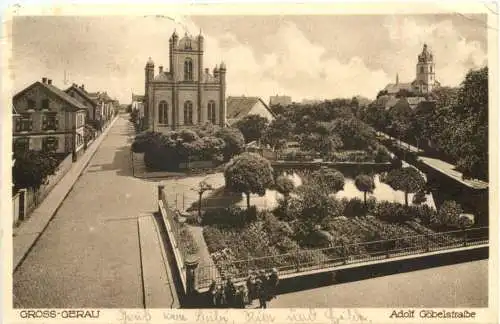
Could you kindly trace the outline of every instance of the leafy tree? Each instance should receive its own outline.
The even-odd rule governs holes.
[[[288,177],[281,175],[276,180],[275,186],[277,191],[283,195],[285,203],[285,207],[286,206],[289,199],[291,193],[295,188],[294,182]]]
[[[261,196],[265,195],[266,189],[272,185],[273,181],[273,170],[269,161],[257,154],[245,152],[235,157],[226,165],[224,173],[226,188],[234,192],[244,193],[247,198],[247,209],[250,210],[250,194],[254,193]]]
[[[358,190],[364,193],[364,204],[366,208],[367,198],[367,193],[373,193],[373,192],[375,188],[375,183],[373,179],[374,178],[369,175],[361,174],[355,178],[355,185]]]
[[[29,151],[25,152],[16,152],[14,167],[12,169],[13,182],[16,188],[29,188],[37,190],[43,185],[46,184],[47,178],[55,173],[60,163],[53,153],[39,151]]]
[[[425,180],[418,170],[412,167],[403,167],[405,168],[396,169],[389,172],[385,178],[384,181],[395,190],[402,190],[405,194],[405,205],[408,206],[408,193],[415,193],[423,189],[425,185]]]
[[[323,224],[328,218],[341,215],[343,211],[342,205],[322,187],[315,184],[310,185],[302,185],[297,190],[298,195],[290,200],[290,207],[297,210],[291,212],[297,216],[305,226],[306,230],[306,234],[312,232],[317,225]]]
[[[459,225],[459,218],[461,213],[463,213],[462,207],[457,202],[453,201],[445,201],[440,207],[437,216],[437,220],[440,225]]]
[[[263,135],[263,143],[268,144],[276,150],[282,146],[281,142],[288,140],[289,136],[290,137],[293,126],[290,120],[286,116],[279,115],[270,123]]]
[[[315,183],[329,194],[330,193],[336,193],[344,189],[345,181],[343,174],[339,171],[335,169],[325,167],[315,171],[312,174],[312,178],[314,183]]]
[[[344,149],[365,149],[371,144],[375,143],[375,132],[373,128],[364,123],[360,120],[354,117],[348,119],[344,118],[335,119],[334,124],[334,132],[340,136],[342,140]]]
[[[323,159],[329,159],[343,144],[341,139],[338,135],[334,134],[328,135],[322,135],[318,133],[312,133],[308,134],[302,134],[300,141],[301,149],[307,151],[313,151],[321,154]]]
[[[234,156],[238,155],[244,151],[245,143],[243,135],[239,129],[232,127],[227,127],[217,130],[215,134],[217,138],[221,138],[224,142],[225,146],[223,151],[224,161],[228,161]]]
[[[248,115],[242,119],[237,122],[235,126],[241,131],[245,139],[245,142],[248,143],[254,141],[260,140],[268,126],[268,120],[262,116],[256,115]]]

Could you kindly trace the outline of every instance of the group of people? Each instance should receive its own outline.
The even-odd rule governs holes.
[[[269,274],[264,270],[256,271],[250,271],[246,283],[235,285],[230,277],[222,276],[220,284],[213,280],[208,291],[210,305],[217,308],[244,308],[248,305],[252,305],[255,299],[259,299],[259,308],[267,308],[267,304],[271,299],[276,298],[277,288],[279,280],[277,269],[273,268]]]

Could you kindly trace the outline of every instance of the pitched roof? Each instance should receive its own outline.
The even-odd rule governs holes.
[[[64,92],[68,93],[71,89],[72,90],[76,91],[79,95],[85,99],[90,103],[93,105],[96,105],[95,101],[92,99],[86,91],[80,88],[76,85],[72,85],[72,86],[65,90]]]
[[[408,102],[411,108],[414,109],[418,106],[419,103],[426,100],[426,98],[424,97],[407,97],[406,99]]]
[[[70,104],[69,109],[74,111],[81,110],[86,110],[86,107],[81,103],[63,91],[51,84],[43,83],[38,81],[16,94],[12,99],[15,99],[23,94],[30,89],[36,86],[40,86],[44,88],[58,97],[69,104]]]
[[[389,83],[391,84],[387,84],[385,88],[383,90],[387,91],[389,94],[393,94],[397,93],[401,90],[403,89],[411,91],[412,87],[411,83]]]
[[[227,111],[226,115],[228,120],[239,119],[245,117],[255,105],[259,102],[274,116],[274,114],[265,103],[263,100],[258,97],[231,97],[231,96],[227,98]]]

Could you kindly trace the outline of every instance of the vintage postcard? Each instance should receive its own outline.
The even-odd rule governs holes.
[[[460,3],[404,2],[400,3],[238,4],[155,5],[138,3],[125,5],[12,6],[3,14],[2,81],[2,207],[3,323],[329,323],[498,323],[498,261],[498,8],[496,3]]]

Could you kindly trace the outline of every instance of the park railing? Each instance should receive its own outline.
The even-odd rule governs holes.
[[[401,237],[393,239],[373,241],[353,244],[348,244],[318,249],[302,250],[295,252],[236,261],[216,262],[214,266],[198,267],[196,275],[205,279],[197,280],[199,289],[207,288],[212,280],[220,281],[222,275],[230,276],[235,281],[245,280],[250,270],[269,270],[276,267],[280,276],[325,269],[352,264],[389,259],[457,248],[487,244],[489,240],[488,226],[467,229],[428,234]]]

